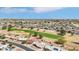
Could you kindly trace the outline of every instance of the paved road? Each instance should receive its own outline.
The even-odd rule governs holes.
[[[17,46],[27,51],[34,51],[34,50],[30,48],[20,44],[12,42],[8,42],[8,43],[12,43]]]

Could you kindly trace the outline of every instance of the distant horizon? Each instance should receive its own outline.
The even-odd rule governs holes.
[[[64,18],[59,19],[55,18],[49,19],[41,19],[43,18],[39,19],[41,18],[36,19],[30,18],[0,18],[1,19],[15,19],[20,20],[18,19],[22,20],[20,19],[27,20],[79,20],[79,19],[62,19]]]

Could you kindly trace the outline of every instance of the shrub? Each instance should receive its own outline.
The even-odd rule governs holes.
[[[62,29],[61,31],[60,29],[60,33],[57,34],[63,36],[66,34],[66,31]]]
[[[0,35],[0,39],[5,39],[5,35]]]

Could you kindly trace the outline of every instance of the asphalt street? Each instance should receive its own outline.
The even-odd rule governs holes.
[[[34,50],[26,46],[13,42],[7,42],[9,43],[13,43],[13,45],[17,45],[16,46],[21,48],[25,50],[26,51],[34,51]]]

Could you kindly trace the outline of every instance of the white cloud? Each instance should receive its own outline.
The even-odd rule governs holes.
[[[19,13],[23,13],[27,12],[27,9],[26,9],[20,8],[22,9],[17,9],[18,14]]]
[[[25,8],[19,8],[21,9],[17,9],[16,12],[19,13],[28,13],[33,12],[33,10],[29,10]]]
[[[6,8],[2,7],[4,8],[0,8],[0,12],[8,14],[15,13],[33,13],[31,12],[38,13],[44,13],[52,11],[54,11],[62,9],[62,7],[31,7],[34,8],[30,10],[27,8],[19,8],[15,7],[17,8],[9,7],[4,7]]]
[[[62,7],[37,7],[33,8],[36,13],[43,13],[47,12],[54,11],[62,9]]]
[[[8,14],[15,13],[27,13],[29,11],[27,9],[21,8],[14,8],[10,7],[6,7],[4,8],[0,8],[0,12]]]

